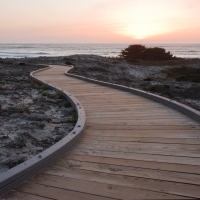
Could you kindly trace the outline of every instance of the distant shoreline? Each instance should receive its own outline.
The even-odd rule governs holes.
[[[40,55],[44,55],[48,57],[66,56],[78,54],[93,55],[97,55],[107,57],[115,57],[120,54],[121,50],[129,46],[129,44],[117,43],[119,44],[112,43],[104,44],[98,43],[100,44],[0,44],[0,58],[14,58],[35,57],[39,57]],[[200,44],[143,44],[149,47],[160,47],[164,48],[168,51],[170,51],[173,55],[177,57],[188,58],[200,58]]]

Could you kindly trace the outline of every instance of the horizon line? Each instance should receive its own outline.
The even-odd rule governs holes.
[[[114,42],[108,43],[101,43],[95,42],[93,43],[0,43],[0,45],[71,45],[69,44],[75,45],[79,45],[86,44],[84,45],[91,44],[122,44],[126,45],[137,44],[145,45],[146,44],[162,44],[169,45],[184,44],[182,45],[186,44],[185,45],[189,44],[196,45],[200,45],[200,42],[196,43],[193,42],[189,43],[190,42],[186,43],[180,43],[182,42],[174,43],[163,43],[159,42],[159,43],[154,42],[156,43],[151,42],[143,43],[139,43],[135,42],[131,43],[112,43]]]

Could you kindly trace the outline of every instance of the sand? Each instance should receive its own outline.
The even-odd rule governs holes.
[[[42,68],[37,66],[10,61],[7,63],[0,63],[0,74],[1,78],[0,85],[0,128],[0,172],[3,172],[23,162],[51,146],[64,137],[72,130],[76,122],[76,114],[69,102],[56,92],[38,84],[32,80],[29,79],[29,73],[37,68]]]

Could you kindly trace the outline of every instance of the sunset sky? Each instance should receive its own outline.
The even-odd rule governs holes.
[[[0,0],[0,43],[128,43],[132,42],[143,43],[200,43],[200,0],[111,0],[25,0]]]

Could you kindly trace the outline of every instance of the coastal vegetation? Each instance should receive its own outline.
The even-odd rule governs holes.
[[[0,95],[1,99],[0,104],[0,114],[1,124],[0,139],[1,143],[0,150],[2,160],[3,160],[0,171],[3,171],[20,163],[55,143],[68,133],[73,127],[77,120],[77,116],[70,104],[58,93],[47,88],[28,78],[29,73],[41,67],[36,65],[42,63],[45,65],[49,64],[74,65],[75,67],[72,73],[90,78],[140,89],[172,99],[188,105],[200,111],[200,59],[185,59],[179,58],[168,60],[156,60],[134,59],[130,62],[123,58],[115,57],[111,58],[92,55],[72,55],[74,56],[56,57],[47,57],[16,59],[0,59]],[[141,50],[145,48],[140,46]],[[9,133],[14,136],[10,137]]]
[[[148,60],[171,60],[176,58],[169,52],[166,52],[166,50],[162,48],[156,47],[152,48],[148,48],[143,45],[129,45],[128,47],[121,51],[120,57],[125,59],[127,61],[132,62],[136,62],[137,59]]]
[[[169,69],[171,70],[166,70],[162,72],[167,73],[168,77],[170,77],[176,79],[176,81],[183,82],[189,82],[200,83],[200,68],[196,68],[192,67],[183,66],[181,67],[176,67]]]
[[[42,67],[26,62],[22,62],[15,59],[0,59],[0,138],[0,173],[23,162],[51,146],[64,137],[73,129],[78,117],[75,111],[71,105],[61,94],[42,85],[29,78],[29,73]]]

